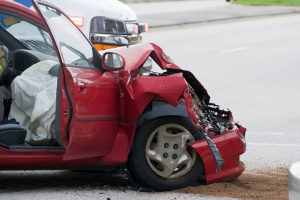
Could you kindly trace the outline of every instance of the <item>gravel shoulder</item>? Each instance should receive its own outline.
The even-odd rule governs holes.
[[[283,200],[288,199],[288,183],[287,185],[288,177],[288,170],[285,168],[279,168],[275,169],[271,169],[264,171],[249,171],[245,173],[235,180],[223,183],[217,183],[209,185],[192,187],[188,187],[177,191],[179,193],[190,194],[213,195],[217,197],[226,197],[244,199],[279,199]]]

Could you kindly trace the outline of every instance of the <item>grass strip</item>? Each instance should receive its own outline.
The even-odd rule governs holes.
[[[300,0],[234,0],[234,4],[248,5],[255,6],[263,6],[270,5],[287,6],[300,6]]]

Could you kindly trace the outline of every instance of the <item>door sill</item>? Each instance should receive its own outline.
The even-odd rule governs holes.
[[[63,147],[59,146],[35,146],[19,145],[12,145],[10,146],[3,144],[0,143],[0,146],[6,149],[18,151],[65,151],[65,149]]]

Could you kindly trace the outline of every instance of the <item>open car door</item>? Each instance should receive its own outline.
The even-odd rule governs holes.
[[[43,18],[49,29],[49,33],[54,41],[56,50],[59,57],[60,65],[58,72],[57,109],[56,113],[57,129],[57,138],[60,144],[65,147],[66,151],[64,156],[64,160],[70,160],[94,157],[99,157],[107,155],[111,150],[115,136],[118,130],[119,122],[120,109],[118,85],[114,75],[109,72],[103,72],[101,69],[101,57],[88,40],[76,26],[70,21],[68,17],[58,9],[47,3],[33,0],[33,4]]]

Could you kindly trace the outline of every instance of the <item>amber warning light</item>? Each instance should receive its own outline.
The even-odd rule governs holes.
[[[77,27],[83,27],[84,25],[84,18],[79,16],[70,16],[70,18],[74,23]]]

